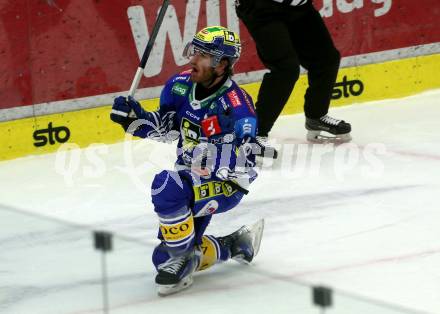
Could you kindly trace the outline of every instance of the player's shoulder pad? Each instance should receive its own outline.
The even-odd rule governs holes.
[[[173,95],[174,96],[178,96],[183,97],[187,96],[190,89],[192,85],[192,80],[191,82],[190,77],[191,71],[185,71],[171,77],[166,83],[164,88],[168,93]]]
[[[185,99],[189,93],[192,85],[190,78],[190,72],[184,73],[186,72],[173,75],[173,76],[168,79],[163,88],[160,97],[160,108],[167,111],[171,110],[175,110]]]
[[[233,108],[235,113],[239,116],[255,116],[255,108],[251,96],[235,82],[233,82],[232,86],[227,90],[223,96],[226,102]]]
[[[220,97],[219,101],[224,105],[226,104],[233,109],[235,118],[235,133],[238,138],[243,138],[246,136],[256,137],[257,122],[254,105],[253,106],[252,98],[241,88],[234,82],[230,88]]]

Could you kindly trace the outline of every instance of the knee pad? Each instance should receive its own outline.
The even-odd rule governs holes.
[[[189,207],[192,197],[192,191],[187,182],[181,178],[177,172],[164,170],[155,176],[152,183],[151,190],[152,200],[155,210],[158,215],[168,215],[184,207]]]

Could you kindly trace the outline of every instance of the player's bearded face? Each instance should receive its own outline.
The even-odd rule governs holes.
[[[212,82],[212,79],[214,75],[214,70],[211,65],[211,60],[212,56],[205,54],[196,54],[191,57],[190,62],[192,69],[191,76],[191,80],[194,82],[203,84],[204,83]]]

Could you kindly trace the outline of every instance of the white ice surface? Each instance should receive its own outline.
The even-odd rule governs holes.
[[[305,143],[304,115],[297,115],[280,118],[270,136],[282,146],[279,159],[273,164],[264,162],[259,177],[251,187],[251,192],[238,207],[227,213],[215,216],[206,233],[223,235],[264,216],[266,225],[260,253],[253,265],[248,267],[228,262],[196,275],[193,287],[183,293],[165,298],[157,298],[154,286],[154,271],[150,260],[158,225],[150,200],[149,186],[154,175],[164,168],[171,169],[174,161],[174,146],[146,141],[126,142],[108,146],[102,144],[68,153],[34,156],[0,163],[0,233],[0,313],[99,313],[101,306],[101,256],[93,250],[91,232],[86,228],[78,228],[3,209],[9,207],[97,229],[113,231],[120,236],[115,239],[115,250],[108,255],[110,313],[320,313],[311,303],[309,284],[323,284],[348,293],[335,295],[335,307],[327,313],[405,313],[405,308],[431,313],[440,313],[440,212],[438,202],[440,190],[440,89],[411,97],[333,109],[330,115],[349,121],[353,127],[353,142],[348,145],[314,145]],[[349,294],[396,305],[396,309],[376,307],[367,301],[354,301]]]

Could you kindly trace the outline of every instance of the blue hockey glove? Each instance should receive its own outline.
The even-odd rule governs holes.
[[[130,96],[128,96],[127,102],[129,106],[133,111],[135,116],[133,116],[133,117],[141,119],[145,119],[146,117],[146,112],[142,107],[140,103],[132,97]]]
[[[115,122],[120,124],[124,124],[127,122],[129,114],[131,110],[131,108],[127,103],[125,97],[121,96],[115,98],[110,115],[110,119]]]

